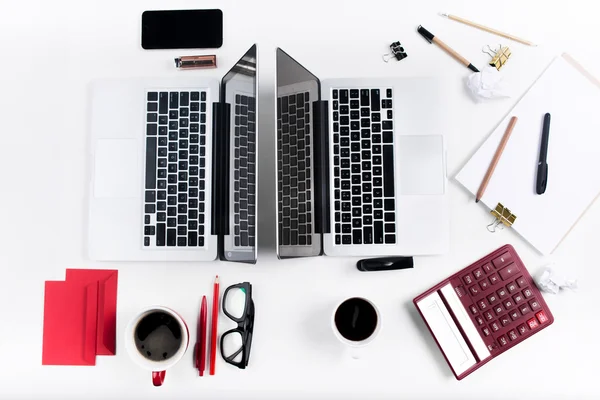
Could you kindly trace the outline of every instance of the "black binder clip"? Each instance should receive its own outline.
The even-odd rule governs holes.
[[[389,46],[391,50],[391,53],[382,56],[383,60],[387,63],[392,57],[394,57],[399,61],[407,57],[407,55],[404,49],[399,41],[395,41],[397,42],[394,42]]]

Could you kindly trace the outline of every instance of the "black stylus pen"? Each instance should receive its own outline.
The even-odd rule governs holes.
[[[418,30],[417,28],[418,33],[422,35],[429,43],[434,43],[441,47],[445,51],[462,64],[471,70],[475,72],[480,72],[476,67],[465,58],[458,53],[434,35],[423,27],[419,25]]]
[[[544,117],[542,135],[539,156],[539,160],[537,168],[536,193],[539,195],[543,194],[546,190],[548,178],[548,171],[547,156],[548,150],[549,134],[551,115],[547,112]]]

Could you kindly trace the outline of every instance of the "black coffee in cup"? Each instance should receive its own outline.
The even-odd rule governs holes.
[[[369,338],[376,330],[378,323],[378,317],[377,312],[371,303],[361,298],[350,298],[343,302],[338,308],[335,313],[334,320],[336,328],[341,335],[348,340],[353,341],[362,341]]]
[[[165,312],[157,310],[150,313],[141,319],[135,328],[134,333],[135,344],[139,353],[147,359],[154,361],[164,361],[175,355],[182,345],[182,328],[177,319]]]

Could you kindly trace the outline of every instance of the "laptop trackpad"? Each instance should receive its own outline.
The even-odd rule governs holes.
[[[440,195],[444,193],[445,187],[445,174],[444,159],[443,136],[439,135],[418,135],[413,136],[405,135],[396,136],[397,144],[397,162],[399,165],[397,169],[399,175],[397,182],[399,185],[400,195]]]
[[[96,143],[94,174],[94,197],[99,198],[126,198],[139,197],[139,190],[140,178],[138,174],[138,141],[131,139],[100,139]]]

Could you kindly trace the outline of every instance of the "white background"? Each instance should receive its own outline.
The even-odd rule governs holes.
[[[568,1],[420,1],[270,2],[162,1],[0,1],[0,156],[2,228],[0,251],[0,398],[192,398],[196,399],[369,398],[457,398],[598,398],[598,313],[600,202],[596,202],[551,257],[543,258],[512,231],[490,234],[485,227],[492,219],[455,181],[451,181],[451,252],[445,256],[416,258],[415,269],[382,273],[358,273],[354,258],[317,258],[277,261],[274,250],[273,91],[275,48],[280,46],[321,78],[369,76],[444,76],[451,87],[445,102],[453,117],[445,123],[448,140],[448,173],[452,177],[555,55],[566,50],[596,76],[600,78],[600,54],[597,43],[600,33],[595,2]],[[87,134],[89,107],[87,87],[94,78],[190,75],[220,77],[252,43],[258,43],[260,62],[260,181],[259,262],[254,266],[225,263],[93,263],[86,258],[86,188],[90,162]],[[413,297],[506,242],[513,244],[532,274],[554,259],[568,275],[579,278],[579,292],[545,296],[557,322],[460,382],[456,381],[411,303]],[[198,378],[191,351],[168,374],[163,388],[152,388],[150,374],[136,367],[126,355],[122,338],[128,320],[145,305],[160,304],[174,308],[187,320],[193,339],[201,295],[211,295],[212,280],[218,272],[223,287],[247,280],[253,284],[256,309],[255,331],[249,368],[243,371],[224,363],[218,356],[217,376]],[[115,268],[119,270],[117,356],[97,358],[96,367],[41,367],[44,280],[64,279],[65,268]],[[221,7],[225,16],[224,46],[214,51],[143,51],[140,46],[140,15],[145,9]],[[514,53],[503,71],[514,97],[479,105],[467,96],[463,80],[471,72],[415,32],[420,23],[481,68],[489,58],[480,51],[483,45],[509,44]],[[363,360],[349,360],[330,332],[331,309],[341,298],[363,294],[377,304],[382,314],[383,328]],[[439,17],[437,12],[453,13],[540,43],[535,49]],[[175,71],[174,56],[217,53],[219,69],[202,71]],[[384,64],[380,57],[396,39],[404,45],[409,58]],[[222,316],[219,323],[222,331],[234,326]]]

